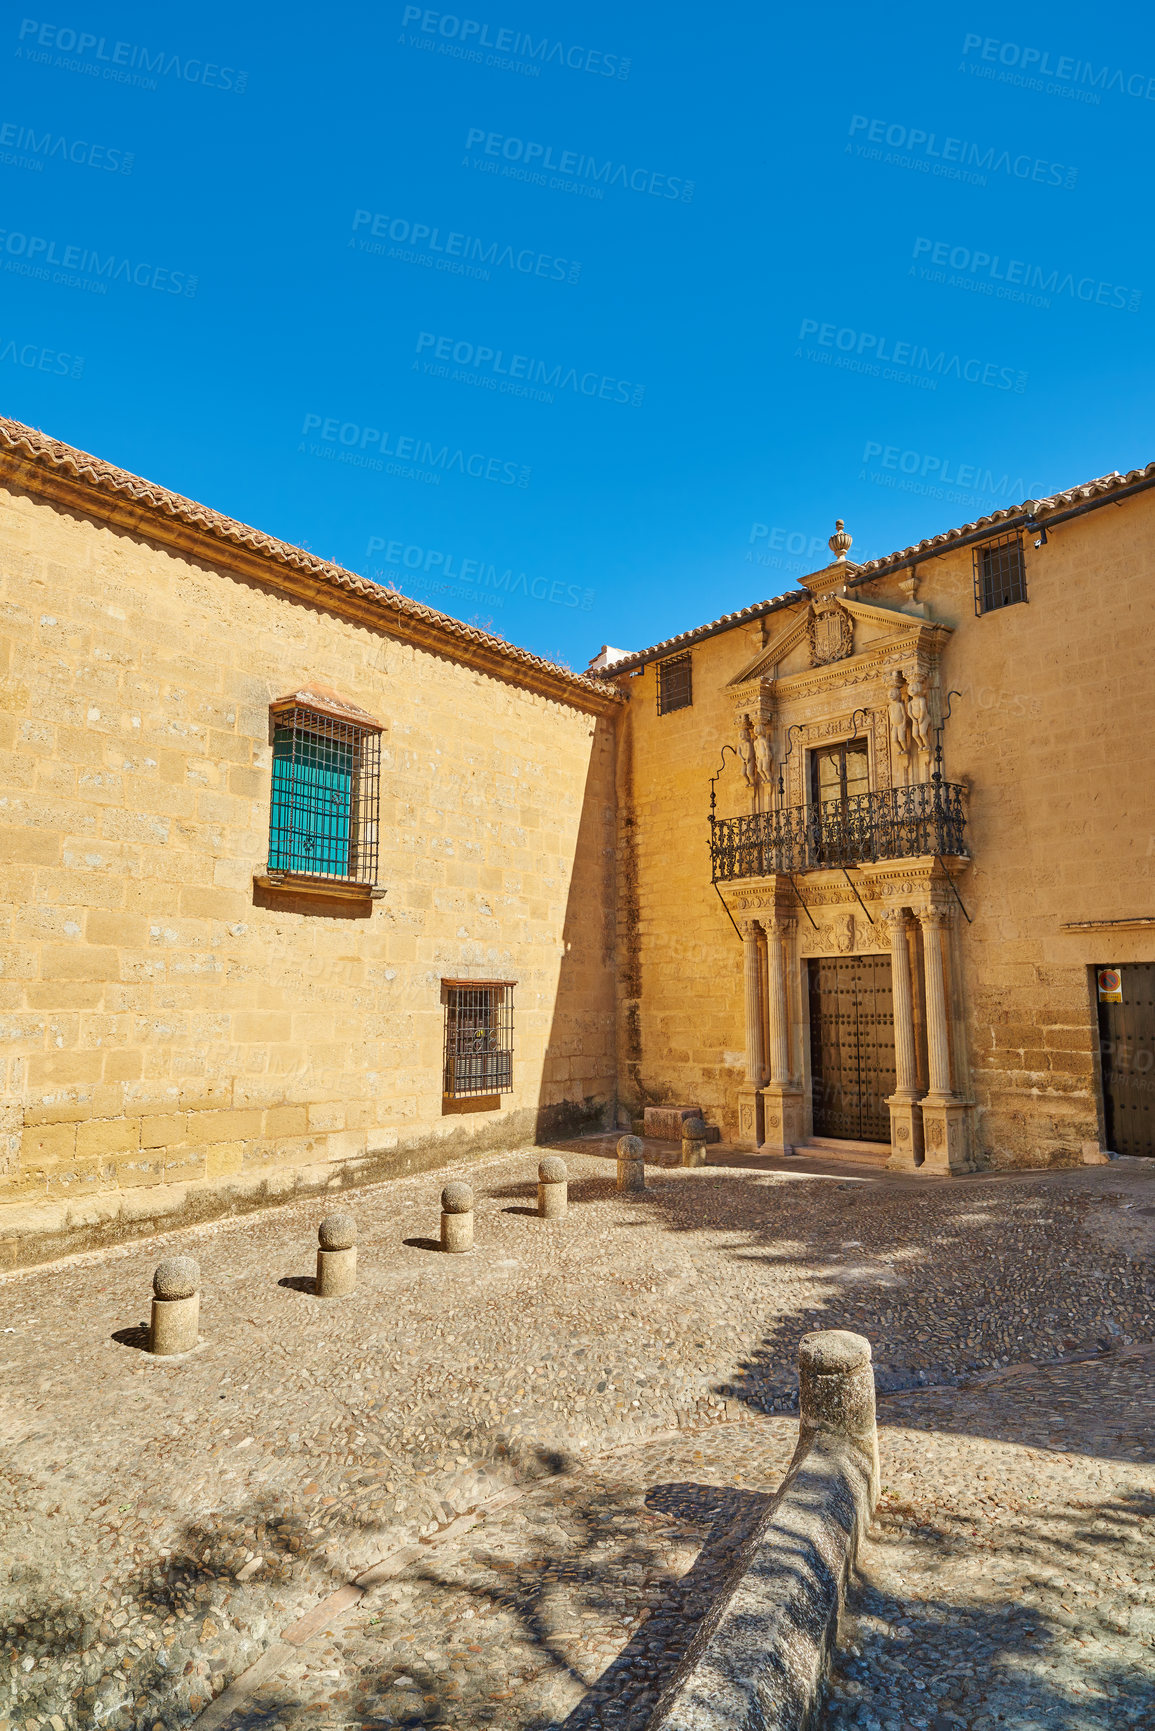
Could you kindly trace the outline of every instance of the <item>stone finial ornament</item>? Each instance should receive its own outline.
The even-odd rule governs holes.
[[[848,553],[853,541],[852,536],[845,531],[843,520],[837,519],[835,527],[835,532],[828,540],[828,546],[835,557],[835,562],[845,562]]]

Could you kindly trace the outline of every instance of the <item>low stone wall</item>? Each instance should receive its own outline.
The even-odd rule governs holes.
[[[879,1496],[879,1476],[871,1349],[865,1338],[838,1329],[806,1336],[800,1347],[800,1437],[793,1463],[764,1522],[743,1549],[726,1589],[699,1629],[683,1663],[652,1714],[647,1731],[803,1731],[815,1724],[849,1572]]]

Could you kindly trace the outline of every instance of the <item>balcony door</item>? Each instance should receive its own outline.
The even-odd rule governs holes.
[[[854,861],[857,856],[854,846],[856,828],[861,828],[864,814],[859,796],[869,794],[869,765],[866,741],[849,741],[810,752],[810,782],[811,820],[815,863],[835,865]]]

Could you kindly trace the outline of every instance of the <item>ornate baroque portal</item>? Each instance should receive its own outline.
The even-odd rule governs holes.
[[[786,629],[758,650],[731,682],[737,762],[719,781],[724,816],[710,812],[714,879],[743,939],[747,1075],[739,1100],[739,1137],[768,1154],[789,1153],[829,1125],[847,1139],[885,1140],[889,1114],[890,1165],[948,1172],[971,1168],[973,1107],[964,1037],[956,918],[962,918],[954,881],[969,865],[964,838],[966,788],[942,776],[940,659],[952,628],[929,619],[910,579],[900,609],[854,600],[846,593],[848,540],[840,523],[831,543],[835,563],[803,581],[812,599]],[[857,969],[811,967],[813,958],[889,958],[889,994],[879,961]]]

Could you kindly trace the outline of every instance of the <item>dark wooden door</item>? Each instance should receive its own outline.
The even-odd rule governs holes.
[[[1098,1008],[1106,1135],[1110,1149],[1121,1154],[1155,1157],[1155,983],[1155,963],[1122,965],[1119,969],[1122,1002],[1100,1002]]]
[[[811,1065],[815,1135],[854,1140],[890,1142],[888,1100],[896,1085],[891,964],[888,955],[816,958],[809,961]]]

